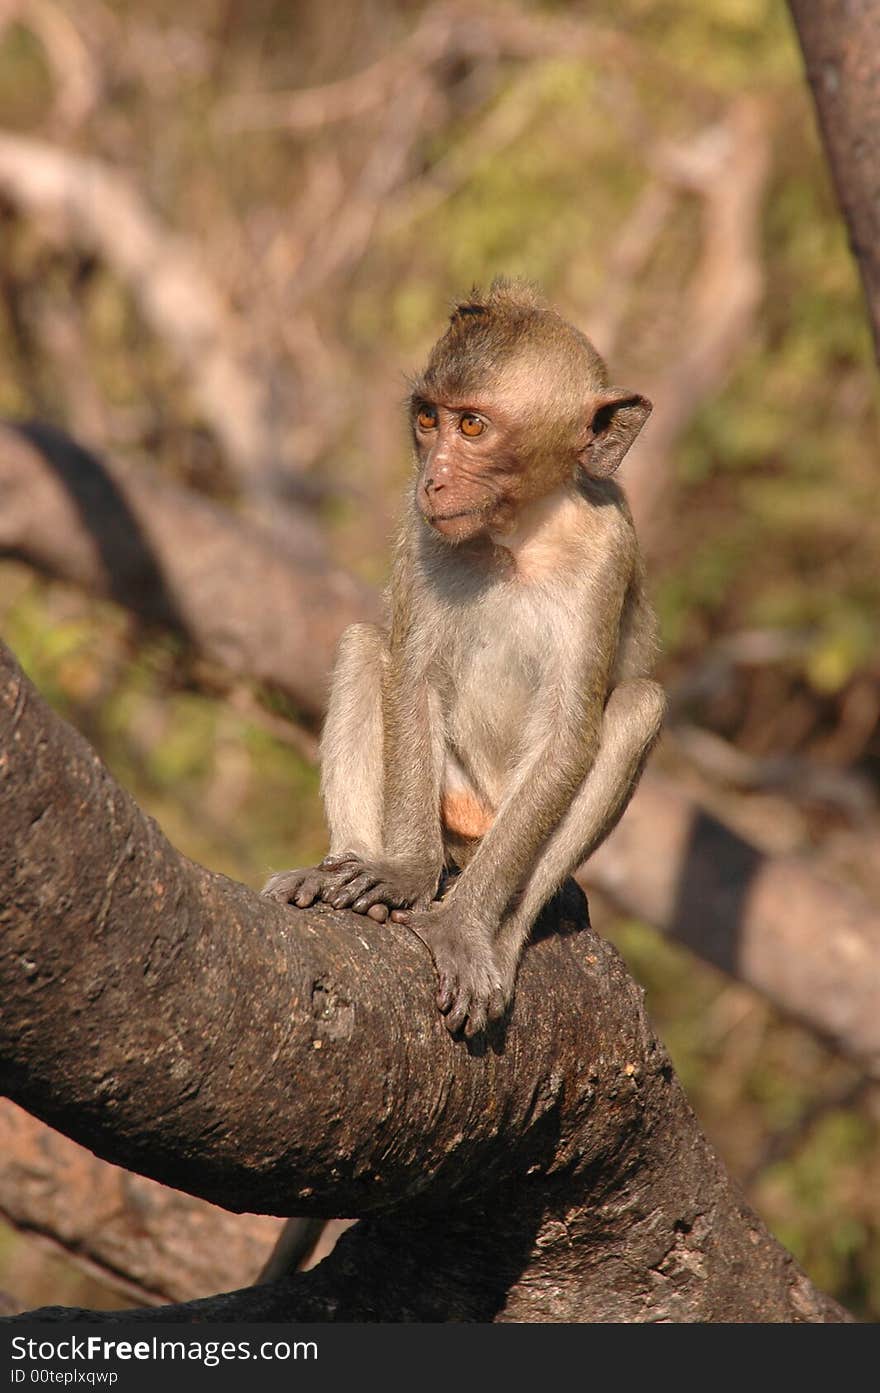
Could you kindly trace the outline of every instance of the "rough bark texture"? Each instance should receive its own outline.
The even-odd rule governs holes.
[[[110,596],[139,615],[183,632],[197,651],[290,694],[305,712],[321,711],[334,646],[345,623],[376,615],[378,598],[325,562],[299,562],[241,519],[183,489],[88,454],[59,433],[42,428],[0,428],[0,552],[99,595]],[[880,1067],[880,916],[864,897],[826,880],[804,861],[769,857],[722,825],[665,781],[648,773],[619,829],[582,870],[582,883],[598,887],[618,907],[685,941],[694,952],[745,982],[876,1073]]]
[[[557,919],[526,954],[514,1012],[504,1033],[482,1049],[449,1039],[433,1006],[433,971],[425,948],[409,931],[329,910],[288,912],[182,858],[118,786],[86,743],[44,705],[7,650],[0,650],[0,834],[9,852],[0,871],[1,985],[0,1086],[15,1101],[107,1159],[236,1211],[366,1216],[317,1270],[264,1292],[162,1314],[180,1319],[267,1316],[339,1320],[818,1321],[847,1319],[839,1306],[819,1293],[743,1202],[705,1141],[643,1013],[642,994],[612,949],[582,924]]]
[[[262,1215],[235,1215],[103,1161],[7,1101],[0,1101],[0,1215],[16,1228],[52,1243],[79,1265],[140,1303],[184,1300],[254,1281],[279,1233],[281,1221]]]
[[[874,335],[875,352],[880,360],[880,8],[875,0],[789,0],[839,201],[847,221],[851,245],[861,274]]]

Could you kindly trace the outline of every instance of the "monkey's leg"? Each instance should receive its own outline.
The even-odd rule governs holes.
[[[542,907],[573,870],[595,851],[618,823],[637,785],[646,759],[659,734],[666,703],[662,688],[650,679],[638,679],[619,685],[610,696],[604,712],[601,741],[597,757],[561,822],[548,840],[516,904],[502,922],[496,942],[496,961],[504,983],[504,1000],[492,999],[489,1009],[490,1018],[496,1018],[512,996],[516,973],[527,937]]]
[[[321,791],[330,832],[330,850],[327,862],[352,852],[365,859],[382,855],[383,781],[383,726],[381,692],[383,668],[387,658],[387,639],[383,631],[371,624],[355,624],[345,630],[339,645],[320,749]]]
[[[321,790],[330,832],[330,852],[318,867],[279,872],[268,880],[263,893],[282,902],[307,907],[320,898],[332,903],[347,887],[359,884],[364,862],[382,856],[383,768],[383,726],[381,696],[382,672],[388,651],[385,633],[372,624],[355,624],[346,629],[339,644],[321,745]],[[388,906],[374,905],[367,910],[373,918],[382,921],[388,917]]]

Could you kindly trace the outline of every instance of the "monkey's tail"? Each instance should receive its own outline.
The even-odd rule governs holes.
[[[287,1220],[269,1257],[256,1279],[254,1285],[266,1284],[298,1270],[311,1253],[324,1227],[325,1220],[318,1218],[308,1218],[294,1217]]]

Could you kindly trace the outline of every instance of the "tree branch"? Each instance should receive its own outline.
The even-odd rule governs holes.
[[[742,1202],[700,1131],[643,1013],[642,995],[609,945],[568,918],[527,952],[516,1004],[505,1034],[482,1049],[449,1039],[435,1010],[433,970],[424,946],[402,926],[381,926],[329,909],[291,913],[180,857],[119,787],[82,738],[47,709],[6,649],[0,651],[0,833],[9,852],[0,869],[1,985],[0,1084],[12,1099],[108,1159],[231,1209],[367,1216],[316,1271],[278,1285],[269,1298],[287,1319],[666,1320],[826,1321],[847,1317],[814,1287]],[[210,1301],[199,1317],[217,1318]]]
[[[279,1221],[266,1216],[234,1214],[108,1164],[7,1101],[0,1101],[0,1150],[5,1160],[0,1172],[0,1215],[18,1230],[41,1238],[109,1285],[117,1287],[139,1303],[185,1300],[254,1281],[280,1231]]]
[[[620,911],[640,918],[689,947],[697,955],[754,988],[785,1013],[821,1035],[835,1049],[858,1060],[874,1078],[880,1074],[880,915],[861,893],[835,882],[796,856],[768,856],[674,787],[667,778],[646,775],[621,825],[577,873],[582,884],[606,893]]]
[[[184,635],[200,653],[234,672],[285,690],[306,714],[317,714],[324,708],[327,674],[338,637],[347,624],[378,609],[376,599],[352,577],[332,566],[315,533],[312,547],[296,554],[281,546],[260,527],[179,486],[89,453],[50,426],[0,426],[0,554],[22,560],[46,574],[72,582],[92,594],[111,598],[150,622],[164,625]]]
[[[848,225],[851,247],[859,267],[873,331],[875,352],[880,361],[880,9],[874,0],[788,0],[799,38],[838,199]]]
[[[32,137],[0,132],[0,194],[49,228],[61,227],[66,237],[100,256],[129,289],[146,321],[175,357],[245,494],[266,504],[283,470],[283,426],[266,385],[246,362],[243,327],[205,272],[202,254],[182,237],[165,229],[126,176],[101,161],[84,158]]]
[[[304,712],[317,716],[323,707],[327,673],[338,636],[346,624],[378,613],[377,596],[326,561],[301,560],[278,548],[255,526],[189,491],[91,455],[48,427],[0,428],[0,555],[11,556],[94,594],[112,597],[135,613],[183,633],[201,654],[291,695]],[[801,859],[770,857],[720,823],[663,778],[646,775],[620,827],[581,870],[582,883],[599,888],[619,908],[684,941],[697,954],[755,988],[775,1004],[875,1071],[880,1065],[880,916],[861,894],[836,884]],[[707,904],[711,904],[712,934],[706,934]]]
[[[664,372],[646,389],[655,406],[649,426],[628,457],[623,477],[643,547],[648,551],[665,525],[665,510],[673,493],[669,485],[674,447],[701,404],[721,389],[747,346],[764,289],[764,272],[760,250],[761,211],[771,160],[768,111],[751,96],[733,102],[722,121],[709,127],[686,143],[659,146],[651,161],[669,185],[698,195],[702,201],[703,238],[699,258],[682,307],[679,341]]]

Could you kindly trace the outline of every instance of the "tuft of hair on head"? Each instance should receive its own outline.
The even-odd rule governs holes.
[[[457,302],[453,302],[449,317],[449,325],[451,330],[465,326],[475,318],[481,318],[487,315],[488,311],[485,293],[474,283],[467,298]]]
[[[459,320],[475,316],[485,316],[488,312],[485,305],[473,301],[469,301],[456,305],[450,315],[450,324],[453,325]]]
[[[548,310],[547,302],[537,286],[533,283],[524,279],[496,276],[492,281],[487,293],[474,284],[467,299],[455,304],[450,315],[450,326],[457,326],[475,318],[502,317],[508,319],[515,319]]]
[[[454,304],[446,331],[434,345],[423,373],[413,384],[413,398],[436,399],[443,396],[463,398],[483,391],[519,360],[528,372],[530,364],[541,367],[543,376],[569,382],[580,403],[588,384],[606,385],[606,367],[588,339],[554,310],[536,285],[525,279],[495,276],[487,291],[473,285],[470,294]]]
[[[500,276],[496,276],[491,283],[488,299],[490,304],[497,308],[516,313],[530,313],[547,310],[549,307],[545,297],[537,284],[524,278]]]

